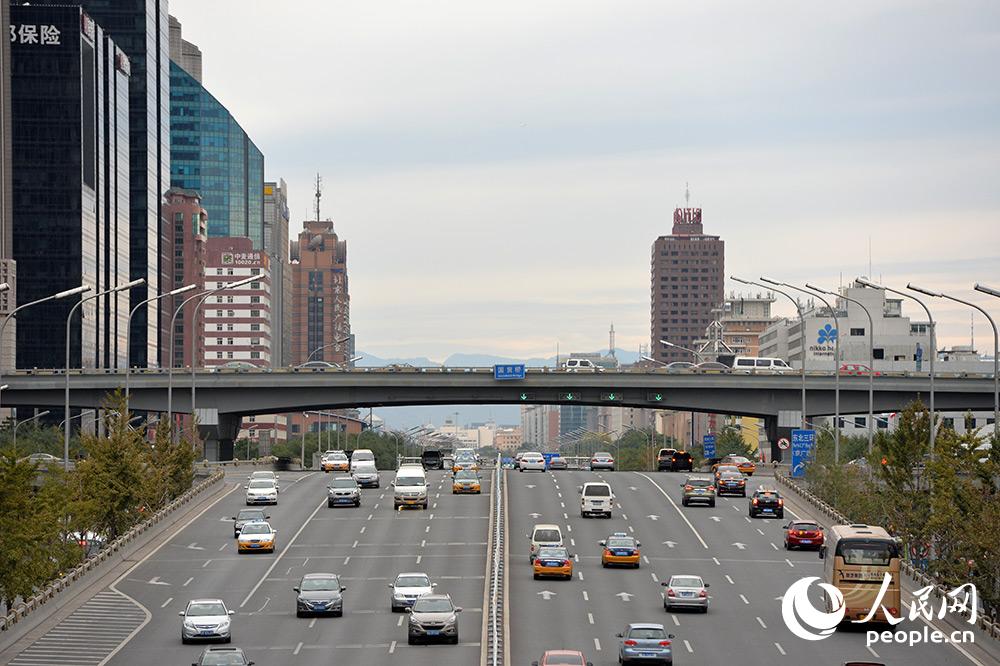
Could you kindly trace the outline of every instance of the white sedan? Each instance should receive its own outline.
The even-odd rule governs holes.
[[[246,494],[246,505],[263,504],[278,504],[278,491],[276,486],[273,481],[265,479],[254,479],[245,486]]]
[[[546,466],[544,458],[540,453],[530,452],[522,455],[518,467],[521,472],[528,471],[535,471],[546,472]]]

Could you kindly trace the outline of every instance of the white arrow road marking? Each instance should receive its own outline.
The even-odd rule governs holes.
[[[669,541],[665,541],[662,543],[668,546],[668,548],[673,548],[676,546],[676,542],[675,542],[668,540]]]
[[[744,550],[746,548],[746,544],[741,543],[737,542],[733,542],[735,543],[730,544],[736,547],[740,550]]]
[[[647,517],[652,520],[654,521],[658,520],[659,516],[657,515],[648,515]]]
[[[636,596],[635,595],[625,592],[621,592],[614,595],[620,598],[625,602],[629,602],[631,598],[631,597]]]
[[[557,593],[546,590],[536,593],[541,596],[542,596],[544,600],[550,600],[552,597],[557,595]]]
[[[532,489],[536,487],[534,484],[529,484],[524,487],[529,488],[531,488]]]
[[[633,491],[636,491],[637,489],[637,487],[633,486],[629,486],[629,489]]]
[[[193,542],[187,546],[186,547],[187,549],[198,550],[204,550],[204,548],[197,545],[197,542]]]
[[[539,518],[541,514],[537,513],[532,513],[528,515],[534,519],[535,519]]]
[[[720,522],[722,520],[717,516],[712,516],[711,519],[716,522]]]
[[[159,580],[160,576],[156,576],[151,578],[148,582],[148,584],[155,585],[165,585],[169,587],[170,583],[161,581]]]

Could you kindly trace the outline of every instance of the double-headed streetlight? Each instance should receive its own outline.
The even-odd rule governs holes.
[[[13,430],[13,445],[15,458],[17,454],[17,428],[26,423],[33,422],[49,414],[50,410],[46,410],[31,417],[15,423]]]
[[[197,288],[196,284],[189,284],[166,293],[149,298],[139,303],[130,311],[126,328],[126,343],[128,351],[130,344],[130,332],[131,322],[134,315],[139,309],[148,304],[157,300],[182,294]],[[126,412],[128,412],[130,396],[130,368],[129,355],[127,350],[126,355],[125,380],[125,403]],[[173,351],[171,346],[168,355],[172,364]]]
[[[241,286],[260,279],[260,275],[252,275],[242,280],[225,284],[221,287],[200,292],[185,299],[175,309],[171,318],[169,337],[170,342],[168,370],[168,403],[167,420],[169,424],[175,441],[177,436],[173,421],[172,398],[172,380],[174,364],[173,352],[174,348],[174,339],[176,318],[188,303],[197,299],[202,299],[192,310],[191,320],[188,326],[192,336],[192,351],[190,360],[192,369],[192,401],[191,408],[192,420],[194,416],[194,399],[195,395],[194,376],[196,366],[195,357],[196,343],[203,332],[195,330],[197,319],[197,312],[202,303],[209,297],[219,292]]]
[[[835,345],[835,360],[834,367],[835,390],[834,443],[835,464],[839,464],[840,437],[840,343],[841,331],[837,314],[835,307],[821,295],[786,282],[780,282],[762,276],[760,280],[770,285],[786,287],[807,295],[813,296],[823,302],[829,310],[834,321],[835,331],[834,341]],[[805,361],[805,348],[803,343],[803,364]],[[804,341],[805,331],[803,326],[802,335]]]
[[[57,293],[19,306],[6,315],[0,325],[0,344],[2,344],[4,330],[8,322],[18,312],[24,309],[35,305],[54,300],[58,300],[91,290],[90,285],[81,285],[81,286],[66,290]],[[2,283],[0,286],[0,292],[9,290],[9,283]],[[2,378],[2,362],[0,362],[0,378]],[[14,367],[16,370],[16,353],[15,355]]]
[[[865,277],[858,277],[855,282],[867,287],[893,293],[915,301],[925,312],[929,320],[930,332],[929,398],[929,438],[930,452],[933,460],[935,453],[936,428],[934,404],[935,392],[934,383],[935,375],[934,364],[937,353],[935,325],[931,312],[924,302],[908,293],[875,283]]]
[[[995,321],[985,309],[974,303],[946,294],[925,289],[909,283],[906,288],[929,296],[947,299],[971,307],[984,315],[992,327],[994,338],[994,429],[996,432],[997,424],[1000,420],[1000,382],[998,370],[1000,370],[998,355],[1000,351],[1000,335]],[[1000,297],[1000,292],[976,284],[975,289],[981,292]]]
[[[782,295],[791,301],[795,306],[800,322],[800,330],[801,352],[802,356],[800,373],[801,379],[801,427],[803,430],[807,428],[806,405],[806,348],[805,343],[806,337],[804,315],[801,307],[796,299],[786,292],[764,284],[750,280],[746,280],[730,275],[730,279],[739,283],[756,286]]]
[[[146,283],[144,278],[139,278],[122,285],[80,298],[71,308],[66,318],[65,362],[64,414],[65,418],[64,443],[64,467],[68,472],[69,468],[70,417],[70,379],[69,375],[70,365],[70,359],[71,325],[73,316],[76,312],[86,301],[127,290]],[[84,353],[81,335],[81,356],[80,363],[82,371]],[[126,355],[128,347],[126,342]]]
[[[871,453],[873,446],[873,437],[875,428],[873,407],[874,399],[874,321],[871,312],[864,303],[844,294],[837,294],[820,288],[807,282],[806,287],[816,292],[833,296],[855,304],[865,312],[869,322],[868,332],[869,354],[868,372],[869,376],[868,424],[868,452]],[[839,435],[840,425],[838,420],[836,429]],[[839,378],[840,371],[838,363],[837,373]],[[840,332],[838,328],[838,342],[840,337]]]

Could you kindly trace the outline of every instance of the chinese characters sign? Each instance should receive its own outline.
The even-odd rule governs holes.
[[[15,25],[13,24],[9,26],[11,43],[45,45],[61,45],[61,32],[56,26],[44,24],[27,24]]]

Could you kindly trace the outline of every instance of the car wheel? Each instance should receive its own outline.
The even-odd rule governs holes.
[[[182,644],[189,644],[190,641],[185,637],[183,636],[181,637],[182,641]]]
[[[390,609],[391,609],[391,613],[396,613],[401,612],[401,608],[397,606],[391,604]]]
[[[341,610],[333,613],[334,617],[342,617],[343,615],[343,610]]]
[[[539,580],[539,576],[537,573],[533,573],[533,579],[535,580]]]
[[[332,508],[334,507],[334,503],[328,501],[328,508]]]
[[[683,498],[682,501],[682,506],[688,506],[688,502],[686,498]]]
[[[602,568],[608,568],[609,566],[608,562],[602,561]]]
[[[451,644],[456,645],[458,644],[459,640],[459,638],[457,634],[455,635],[457,636],[451,637],[450,642]]]
[[[362,505],[361,504],[360,499],[355,502],[355,507],[358,508]]]
[[[706,606],[704,607],[702,607],[700,611],[702,614],[706,614],[708,611],[708,607]]]
[[[635,570],[640,568],[640,564],[641,563],[637,562],[634,565]]]
[[[400,507],[400,505],[394,503],[393,508],[394,506],[394,511],[398,511]]]
[[[231,635],[225,638],[223,642],[226,644],[230,644],[231,642]]]
[[[297,618],[301,618],[305,616],[304,615],[302,611],[297,610],[296,612],[296,616]]]
[[[671,610],[670,606],[666,603],[664,603],[663,606],[665,612],[670,612]]]
[[[779,518],[783,518],[784,514],[783,511],[782,511],[777,514],[778,519]]]
[[[709,502],[709,507],[715,508],[716,504],[715,500],[713,500]]]
[[[408,644],[411,645],[415,645],[418,643],[417,642],[416,638],[412,636],[408,636]]]
[[[423,509],[426,510],[428,509],[428,502],[424,502],[422,506]]]
[[[790,551],[794,548],[788,543],[790,542],[785,541],[784,545],[784,549]]]

